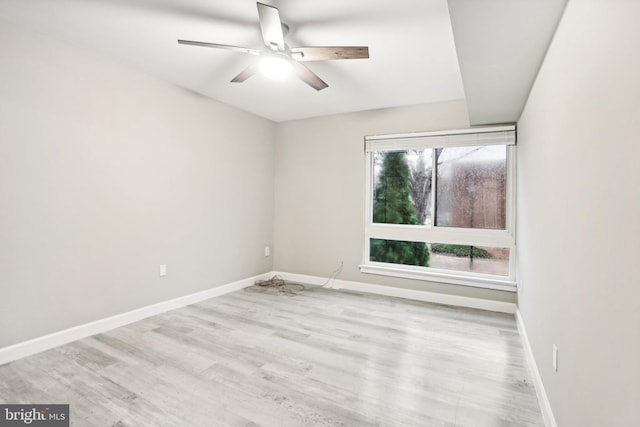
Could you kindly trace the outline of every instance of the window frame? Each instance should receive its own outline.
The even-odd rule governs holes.
[[[515,292],[516,247],[515,230],[516,214],[515,210],[516,198],[516,157],[515,124],[514,125],[488,126],[457,130],[365,136],[365,188],[363,260],[359,268],[362,273],[373,274],[509,291]],[[441,148],[483,145],[506,145],[506,162],[505,229],[479,229],[437,226],[433,216],[431,225],[387,224],[373,222],[374,178],[373,152],[388,151],[401,151],[419,148]],[[509,274],[506,276],[469,272],[370,261],[370,239],[398,240],[431,243],[440,243],[507,248],[509,252]],[[431,207],[432,215],[435,211],[434,199],[437,189],[437,177],[434,176],[431,194],[432,200]]]

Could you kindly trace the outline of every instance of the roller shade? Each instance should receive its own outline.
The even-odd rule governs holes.
[[[515,125],[487,127],[457,130],[386,135],[365,136],[365,148],[366,152],[372,152],[406,150],[414,150],[432,148],[473,146],[496,145],[514,145],[516,142],[516,132]]]

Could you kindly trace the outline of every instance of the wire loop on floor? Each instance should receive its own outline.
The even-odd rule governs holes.
[[[266,280],[260,280],[256,281],[254,285],[249,287],[245,288],[245,291],[254,292],[266,292],[272,289],[278,292],[293,296],[305,289],[304,285],[296,283],[287,282],[279,276],[277,274],[271,278]]]

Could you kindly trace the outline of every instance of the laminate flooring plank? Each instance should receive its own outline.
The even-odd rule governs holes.
[[[0,400],[4,403],[70,403],[71,425],[84,427],[99,426],[237,426],[256,427],[319,426],[538,427],[544,426],[514,316],[376,295],[308,286],[294,294],[284,294],[271,289],[249,288],[178,309],[62,346],[0,367]]]
[[[393,393],[394,400],[390,400],[378,393],[371,394],[360,390],[356,392],[348,389],[331,384],[323,378],[319,379],[312,377],[300,378],[300,374],[291,375],[292,370],[276,364],[271,364],[263,367],[261,374],[267,379],[287,389],[294,388],[302,381],[305,385],[305,389],[316,396],[335,401],[339,405],[346,409],[374,417],[381,423],[387,425],[418,425],[422,426],[442,424],[442,420],[433,419],[432,413],[426,415],[423,411],[408,407],[410,402],[397,393]],[[377,391],[384,393],[383,389]]]

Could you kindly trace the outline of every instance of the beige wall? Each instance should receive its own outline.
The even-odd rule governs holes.
[[[515,293],[396,278],[360,273],[357,266],[362,262],[364,219],[364,192],[365,166],[364,135],[467,128],[469,124],[465,103],[461,101],[447,102],[346,114],[286,122],[278,125],[275,161],[275,224],[274,228],[275,268],[280,271],[326,277],[344,261],[344,267],[338,279],[504,301],[515,301]]]
[[[518,126],[518,182],[519,304],[537,363],[558,424],[562,427],[640,426],[640,283],[637,272],[640,234],[640,57],[640,2],[633,0],[572,1],[568,5]],[[559,371],[552,370],[552,344],[559,348]]]
[[[272,241],[273,207],[273,152],[275,124],[162,82],[77,49],[0,22],[0,347],[98,319],[272,270],[271,258],[264,258],[264,246]],[[168,276],[160,278],[158,271],[161,263],[168,264]]]

